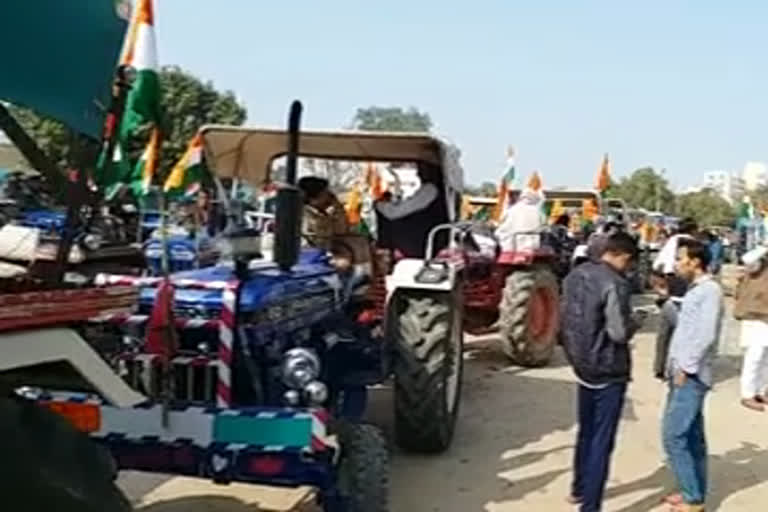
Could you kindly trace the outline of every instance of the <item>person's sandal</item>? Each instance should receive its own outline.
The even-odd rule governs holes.
[[[683,504],[672,507],[671,512],[705,512],[705,506],[702,504],[687,504],[683,503]]]
[[[765,410],[765,406],[760,401],[755,398],[741,400],[741,405],[747,408],[755,411],[762,412]]]
[[[567,502],[572,505],[578,505],[582,503],[583,501],[583,497],[579,496],[569,495],[566,499]]]
[[[678,493],[672,493],[662,498],[662,503],[674,506],[676,506],[684,504],[682,494]]]

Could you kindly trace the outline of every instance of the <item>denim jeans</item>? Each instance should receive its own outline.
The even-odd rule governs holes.
[[[578,417],[579,425],[574,463],[574,476],[571,493],[582,500],[580,512],[600,512],[603,494],[609,471],[611,454],[614,447],[617,430],[623,407],[627,385],[626,383],[615,383],[599,389],[592,389],[582,385],[578,386]]]
[[[678,388],[670,381],[670,389],[663,421],[663,442],[672,470],[685,503],[690,504],[704,504],[707,491],[707,449],[703,411],[704,401],[709,388],[694,376],[688,376],[684,384]]]

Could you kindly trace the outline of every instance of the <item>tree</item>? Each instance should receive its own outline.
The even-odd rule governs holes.
[[[729,226],[733,224],[736,217],[736,213],[733,207],[724,199],[711,189],[706,189],[699,191],[682,195],[677,198],[679,216],[690,216],[697,220],[698,224],[702,227],[715,226]]]
[[[498,185],[491,182],[484,182],[478,186],[469,186],[465,187],[464,193],[468,195],[474,196],[489,197],[496,197],[498,193]]]
[[[675,196],[669,187],[668,181],[649,166],[635,170],[629,177],[624,177],[618,183],[612,184],[609,195],[623,199],[629,206],[651,210],[660,210],[670,212],[674,210]]]
[[[768,207],[768,185],[762,185],[754,191],[749,194],[753,204],[758,208],[763,208]]]
[[[433,125],[432,121],[428,113],[420,111],[412,106],[408,110],[398,107],[384,107],[373,106],[366,108],[359,108],[356,113],[352,122],[355,129],[370,131],[418,132],[430,132]]]
[[[247,116],[246,108],[240,104],[232,91],[218,92],[211,81],[203,83],[200,79],[174,66],[162,68],[161,77],[161,85],[163,96],[161,102],[163,113],[162,125],[163,142],[160,166],[160,172],[163,176],[178,160],[186,149],[188,143],[201,127],[206,124],[242,125]]]
[[[161,106],[163,114],[161,124],[163,139],[159,174],[164,176],[185,151],[187,144],[201,126],[211,123],[239,125],[246,120],[246,109],[240,105],[232,92],[218,92],[210,81],[206,83],[176,67],[164,67],[160,75],[162,93]],[[39,116],[29,109],[11,106],[13,115],[50,158],[62,168],[66,168],[87,162],[95,162],[99,147],[98,141],[75,134],[65,126],[54,120]],[[136,160],[146,144],[149,133],[148,129],[136,138],[135,143],[125,151],[132,160]],[[79,162],[75,154],[73,141],[77,141],[84,152],[85,159]]]

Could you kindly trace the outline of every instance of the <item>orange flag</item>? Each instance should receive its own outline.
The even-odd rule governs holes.
[[[610,186],[610,181],[609,158],[607,153],[605,153],[602,162],[596,181],[595,188],[601,195],[605,193]]]
[[[345,207],[346,214],[350,225],[355,226],[359,224],[361,220],[362,195],[359,184],[355,184],[351,191],[349,193]]]
[[[540,191],[542,188],[542,181],[538,171],[534,171],[534,172],[529,179],[527,183],[527,188],[528,188],[534,191]]]
[[[380,174],[373,163],[368,163],[368,182],[369,184],[371,197],[375,200],[378,200],[384,192],[384,184],[381,178]]]

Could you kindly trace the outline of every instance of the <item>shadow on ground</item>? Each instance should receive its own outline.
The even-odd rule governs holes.
[[[260,507],[258,503],[246,503],[236,498],[232,497],[216,495],[202,495],[200,496],[185,497],[156,502],[151,504],[136,508],[136,512],[256,512],[278,512],[273,509]],[[317,510],[308,502],[290,510],[297,512],[312,511]]]
[[[466,361],[461,411],[453,444],[448,453],[434,456],[417,456],[400,452],[394,447],[391,484],[393,498],[392,511],[461,512],[485,510],[488,503],[518,500],[533,492],[547,487],[551,482],[570,471],[569,467],[530,477],[506,479],[503,474],[537,462],[553,453],[570,451],[572,445],[566,444],[544,451],[507,455],[556,433],[573,429],[575,422],[575,387],[573,381],[553,377],[550,367],[540,370],[528,370],[501,365],[506,362],[496,356],[492,345],[472,343],[470,350],[478,352]],[[371,421],[383,427],[391,440],[392,436],[390,390],[383,390],[373,400]],[[625,409],[625,419],[637,420],[632,403],[629,399]],[[556,366],[565,364],[559,350]]]
[[[721,455],[709,456],[709,467],[711,491],[707,504],[707,510],[713,512],[719,510],[725,499],[734,494],[759,484],[763,483],[764,479],[757,476],[765,471],[765,466],[767,451],[751,443],[742,443],[741,447],[728,451]],[[653,491],[653,493],[615,512],[646,512],[658,506],[665,495],[669,493],[672,478],[667,468],[663,466],[652,473],[632,482],[609,488],[605,496],[606,500],[623,495],[643,491]]]

